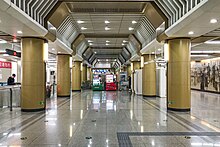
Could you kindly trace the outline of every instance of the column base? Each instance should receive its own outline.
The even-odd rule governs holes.
[[[70,95],[60,95],[62,96],[57,95],[57,97],[70,97]]]
[[[72,90],[72,92],[81,92],[81,90]]]
[[[158,96],[154,95],[143,95],[143,97],[157,98],[156,97]]]
[[[185,112],[189,112],[190,110],[190,108],[184,109],[172,108],[168,108],[166,109],[172,111]]]
[[[22,112],[32,112],[45,111],[45,108],[39,108],[35,109],[21,109]]]

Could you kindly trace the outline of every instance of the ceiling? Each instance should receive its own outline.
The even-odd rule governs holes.
[[[103,62],[113,62],[109,59],[125,58],[120,61],[124,62],[130,58],[129,52],[123,51],[123,47],[127,45],[129,41],[129,34],[132,34],[137,27],[140,21],[142,20],[143,16],[142,12],[146,6],[146,3],[141,2],[139,3],[129,3],[125,4],[121,2],[113,3],[101,3],[103,2],[95,3],[85,3],[87,4],[77,2],[79,3],[65,3],[71,12],[71,15],[77,25],[78,28],[80,28],[80,33],[84,34],[87,42],[90,49],[90,53],[85,54],[85,56],[92,56],[92,54],[95,54],[93,58],[99,59],[103,57],[108,60],[103,60]],[[118,35],[122,35],[127,36],[123,38]],[[118,57],[122,55],[124,57]]]
[[[75,1],[71,0],[60,0],[50,1],[44,0],[33,3],[30,3],[37,6],[30,5],[31,11],[25,12],[27,8],[23,6],[29,1],[34,1],[32,0],[24,0],[23,4],[18,3],[18,1],[12,2],[16,5],[7,5],[4,1],[0,1],[0,9],[1,13],[0,24],[1,30],[0,35],[2,39],[12,42],[15,36],[19,44],[19,36],[43,36],[48,39],[48,33],[52,34],[53,38],[50,43],[51,48],[56,48],[50,52],[56,54],[59,52],[63,52],[72,54],[72,51],[86,60],[91,64],[97,60],[102,58],[115,59],[122,64],[124,64],[134,56],[139,54],[141,49],[142,49],[155,39],[158,32],[156,29],[159,27],[165,22],[162,27],[165,34],[160,34],[169,37],[192,37],[192,50],[218,50],[219,45],[205,44],[204,42],[211,39],[212,40],[220,36],[220,23],[211,24],[209,23],[210,19],[215,18],[219,20],[220,5],[219,0],[197,0],[199,1],[187,0],[192,3],[182,3],[182,0],[157,0],[135,1],[125,0],[117,1],[101,0],[97,1],[93,0],[79,0]],[[51,24],[51,26],[45,26],[44,20],[48,20]],[[209,57],[219,56],[216,53],[210,53]],[[56,33],[47,32],[55,27]],[[188,34],[189,31],[194,31],[193,35]],[[54,43],[57,37],[59,39],[58,43]],[[48,14],[43,14],[41,13],[46,10]],[[18,34],[18,31],[22,31],[24,34]],[[47,10],[38,6],[43,5]],[[84,23],[77,23],[80,19]],[[64,43],[66,49],[62,50]],[[47,3],[49,3],[51,7],[48,7]],[[156,9],[155,5],[157,5],[159,9]],[[129,27],[134,28],[129,31]],[[39,12],[35,11],[40,8]],[[131,22],[135,20],[135,24]],[[27,15],[21,12],[24,11]],[[21,8],[19,11],[17,7]],[[109,30],[104,29],[108,27]],[[153,47],[155,51],[157,48]],[[154,52],[153,50],[149,52]]]

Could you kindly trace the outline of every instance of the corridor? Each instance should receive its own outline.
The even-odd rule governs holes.
[[[220,146],[220,117],[219,113],[220,99],[219,95],[194,91],[192,91],[192,109],[191,113],[181,112],[166,112],[166,98],[147,98],[143,99],[142,96],[130,95],[128,92],[84,91],[80,93],[73,93],[70,99],[66,98],[52,98],[47,101],[47,108],[45,112],[35,112],[31,113],[21,112],[19,107],[11,112],[7,109],[0,109],[0,146],[10,146],[51,147],[58,146],[89,147],[150,147],[148,146],[165,147],[212,146]]]

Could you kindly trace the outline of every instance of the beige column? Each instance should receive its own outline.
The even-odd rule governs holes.
[[[144,56],[144,62],[149,62],[148,64],[144,64],[143,70],[142,73],[142,92],[143,96],[152,97],[156,97],[156,66],[155,62],[150,62],[154,60],[155,56],[156,55],[149,55],[147,54],[142,56]]]
[[[132,91],[134,91],[134,71],[138,69],[140,69],[141,65],[141,62],[139,61],[132,61],[131,65],[132,64],[133,64],[133,68],[132,72],[131,76],[132,75],[131,79],[133,80],[131,80],[132,86]]]
[[[127,68],[127,76],[131,76],[131,65],[128,65]]]
[[[92,68],[90,68],[90,77],[91,83],[93,80],[93,75]]]
[[[72,91],[81,91],[81,61],[74,61],[72,69]]]
[[[81,80],[82,83],[86,81],[87,81],[87,65],[83,65],[82,70],[82,82]]]
[[[90,82],[91,78],[91,67],[87,66],[87,80],[89,80]]]
[[[39,38],[26,37],[28,38],[22,38],[22,59],[21,57],[22,64],[22,68],[21,97],[21,111],[36,111],[45,110],[46,102],[45,100],[46,96],[46,65],[44,61],[44,44],[47,42],[43,39]]]
[[[66,97],[70,96],[71,81],[70,64],[70,55],[66,54],[58,54],[57,69],[57,96],[62,97]]]
[[[191,102],[190,79],[190,48],[191,44],[190,39],[186,38],[182,38],[180,39],[176,39],[168,40],[168,54],[169,52],[168,67],[168,93],[167,97],[168,101],[168,109],[178,111],[190,111],[191,106]]]

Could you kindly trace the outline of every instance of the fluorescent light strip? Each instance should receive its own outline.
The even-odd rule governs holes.
[[[210,55],[206,55],[202,54],[204,55],[191,55],[191,57],[208,57]]]
[[[205,44],[220,44],[220,41],[206,41]]]
[[[216,51],[211,50],[207,51],[191,51],[191,53],[220,53],[220,51]]]

